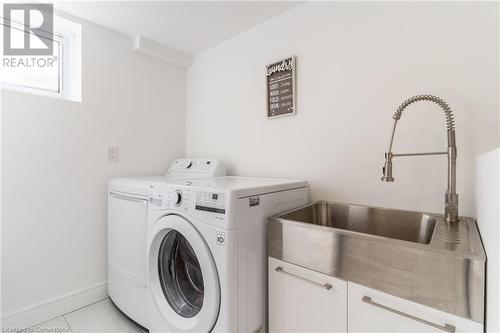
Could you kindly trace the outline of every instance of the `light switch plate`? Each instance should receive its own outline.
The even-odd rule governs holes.
[[[108,145],[107,147],[106,156],[106,162],[116,162],[118,161],[118,157],[119,147],[117,146],[112,146]]]

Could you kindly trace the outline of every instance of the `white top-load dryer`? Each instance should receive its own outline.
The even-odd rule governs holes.
[[[150,308],[151,320],[150,333],[176,332],[234,332],[257,333],[264,332],[266,327],[266,227],[267,217],[305,205],[308,201],[308,184],[304,181],[273,179],[233,177],[218,177],[202,180],[182,181],[152,185],[150,193],[150,208],[148,216],[147,246],[148,250],[148,284],[151,297]]]
[[[148,301],[149,294],[147,290],[146,275],[146,230],[149,194],[152,183],[165,183],[181,179],[189,179],[204,178],[216,176],[224,176],[226,172],[225,168],[220,161],[213,159],[178,159],[173,162],[165,176],[151,177],[138,177],[116,178],[108,182],[108,294],[116,306],[126,315],[138,324],[144,327],[149,327],[149,317],[146,305]]]

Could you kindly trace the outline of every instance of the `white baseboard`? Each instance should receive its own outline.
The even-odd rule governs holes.
[[[107,282],[103,282],[53,298],[6,314],[1,318],[2,328],[26,328],[54,318],[88,305],[104,299],[108,297],[107,288]]]

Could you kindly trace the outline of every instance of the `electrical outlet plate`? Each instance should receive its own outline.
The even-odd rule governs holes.
[[[109,145],[107,146],[106,155],[106,162],[117,162],[118,160],[118,155],[119,147],[117,146],[113,146]]]

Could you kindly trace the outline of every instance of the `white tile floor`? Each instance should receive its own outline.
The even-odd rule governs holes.
[[[34,332],[53,332],[66,333],[68,332],[79,333],[141,333],[142,331],[121,314],[114,306],[109,298],[90,305],[37,325],[33,326]]]

